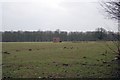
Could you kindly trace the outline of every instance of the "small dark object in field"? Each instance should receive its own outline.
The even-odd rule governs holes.
[[[29,69],[29,67],[26,68]]]
[[[102,71],[99,71],[99,73],[102,73]]]
[[[5,77],[3,77],[3,80],[7,78]]]
[[[6,65],[7,68],[11,67],[11,65]]]
[[[111,65],[108,64],[107,66],[109,67]]]
[[[98,58],[97,61],[99,61]]]
[[[3,80],[7,78],[13,78],[11,77],[3,77]]]
[[[86,65],[84,62],[82,65]]]
[[[70,64],[63,64],[63,66],[68,66]]]
[[[7,52],[7,51],[2,53],[9,54],[11,54]]]
[[[58,66],[57,63],[56,66]]]
[[[19,65],[19,67],[23,67],[23,65]]]
[[[42,77],[42,79],[46,79],[46,77]],[[48,76],[48,78],[49,78],[49,77]]]
[[[58,41],[61,43],[63,41]]]
[[[2,53],[7,53],[7,51],[6,51]]]
[[[111,76],[115,77],[114,76],[113,73]]]
[[[16,52],[17,52],[21,50],[16,50]]]
[[[8,77],[6,78],[10,78],[12,77]]]
[[[77,74],[77,76],[80,76],[80,74]]]
[[[44,74],[43,72],[42,74]]]
[[[96,74],[94,72],[91,74]]]
[[[16,70],[21,70],[19,68]]]
[[[100,67],[102,66],[104,65],[100,65]]]
[[[52,62],[55,63],[57,62]]]
[[[105,53],[108,53],[106,49]]]
[[[82,58],[87,58],[85,56]]]
[[[119,71],[120,71],[120,68],[116,69]]]
[[[50,78],[52,78],[51,74],[49,77]]]
[[[0,64],[0,66],[4,66],[4,64]]]
[[[113,61],[115,60],[110,60]]]
[[[70,48],[73,49],[73,47]]]
[[[29,51],[32,51],[32,49],[29,49]]]
[[[67,70],[64,71],[67,72]]]
[[[106,56],[104,53],[100,55]]]
[[[38,48],[37,50],[39,50]]]
[[[64,47],[65,50],[67,47]]]
[[[98,64],[93,64],[93,66],[96,66]]]

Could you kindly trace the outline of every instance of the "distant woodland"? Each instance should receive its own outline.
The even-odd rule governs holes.
[[[104,42],[104,40],[108,41],[112,41],[117,39],[117,33],[115,32],[107,31],[103,28],[98,28],[94,31],[80,32],[72,32],[60,31],[59,29],[55,31],[39,31],[41,30],[37,31],[8,31],[0,32],[2,35],[2,42],[48,42],[53,41],[54,36],[55,37],[59,37],[61,41],[98,41],[103,40]]]

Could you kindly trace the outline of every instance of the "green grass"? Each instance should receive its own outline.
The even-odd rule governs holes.
[[[44,42],[5,42],[1,45],[3,45],[3,67],[3,77],[25,78],[29,78],[48,77],[52,77],[57,78],[61,77],[74,78],[82,78],[86,77],[88,78],[92,77],[93,78],[97,78],[102,77],[100,78],[116,77],[115,74],[115,70],[118,66],[117,65],[114,61],[111,61],[114,59],[115,55],[105,44],[104,42],[81,42],[77,43],[67,42],[60,43]],[[106,43],[108,44],[114,48],[114,47],[111,42]],[[4,52],[11,53],[9,54],[4,53]],[[103,61],[107,62],[108,63],[103,63]],[[32,49],[31,51],[28,49]],[[101,54],[106,54],[104,55]]]

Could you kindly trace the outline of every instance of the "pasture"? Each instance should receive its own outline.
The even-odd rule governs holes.
[[[105,42],[94,42],[90,41],[92,42],[64,42],[60,43],[46,42],[3,42],[2,45],[2,59],[3,57],[2,64],[3,69],[2,76],[4,77],[23,78],[44,78],[42,77],[51,78],[112,78],[116,77],[116,69],[119,67],[114,59],[116,54],[111,51],[105,44]],[[115,48],[111,42],[106,42],[113,48]]]

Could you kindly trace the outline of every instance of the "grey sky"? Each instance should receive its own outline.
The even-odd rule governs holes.
[[[94,30],[99,27],[102,27],[108,30],[116,31],[117,29],[115,21],[105,19],[105,16],[102,14],[104,13],[99,5],[97,0],[28,0],[30,1],[24,0],[25,1],[17,0],[19,1],[11,0],[11,2],[9,2],[6,0],[5,0],[0,3],[0,15],[1,20],[0,21],[2,24],[2,29],[5,30],[44,30],[54,30],[58,29],[68,31],[89,31]]]

